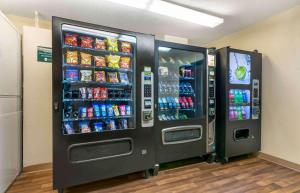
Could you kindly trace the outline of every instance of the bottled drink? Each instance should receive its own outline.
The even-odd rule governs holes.
[[[230,103],[234,103],[234,91],[232,90],[230,90],[229,97]]]

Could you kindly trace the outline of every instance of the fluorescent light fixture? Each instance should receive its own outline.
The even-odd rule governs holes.
[[[150,5],[149,10],[156,13],[172,17],[182,20],[194,23],[213,28],[214,27],[223,23],[224,19],[210,15],[184,7],[174,4],[160,0],[153,0],[152,4]]]
[[[164,47],[159,47],[158,50],[164,52],[169,52],[171,49],[172,48]]]
[[[141,9],[146,9],[148,5],[151,0],[106,0],[114,3],[116,3],[121,4],[127,6],[136,8]]]

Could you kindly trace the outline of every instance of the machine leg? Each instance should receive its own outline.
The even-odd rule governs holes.
[[[224,157],[221,161],[222,164],[225,164],[229,162],[229,158],[228,157]]]
[[[159,168],[159,164],[155,164],[153,171],[153,176],[157,176],[158,174]]]
[[[146,180],[147,179],[151,177],[151,174],[150,169],[148,169],[144,171],[143,176]]]
[[[58,193],[63,193],[64,191],[64,189],[63,188],[59,188],[58,191]]]
[[[217,162],[216,161],[216,153],[212,153],[208,156],[207,161],[209,163]]]

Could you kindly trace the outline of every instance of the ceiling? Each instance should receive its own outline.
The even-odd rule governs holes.
[[[0,10],[7,14],[14,14],[29,17],[33,17],[35,9],[39,12],[42,19],[51,20],[51,16],[57,16],[118,28],[157,35],[157,37],[163,37],[163,35],[169,35],[187,38],[195,44],[204,44],[219,38],[227,34],[234,32],[295,5],[300,3],[300,0],[167,0],[190,8],[198,10],[224,18],[224,23],[214,28],[209,28],[179,20],[169,17],[138,9],[117,4],[104,0],[14,0],[0,0]]]

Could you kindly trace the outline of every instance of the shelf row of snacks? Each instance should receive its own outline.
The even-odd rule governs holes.
[[[128,125],[128,120],[126,119],[120,119],[116,120],[112,119],[109,119],[109,120],[93,122],[88,121],[84,121],[78,122],[78,124],[71,122],[64,122],[63,126],[64,130],[64,134],[68,135],[73,134],[91,133],[96,132],[102,132],[109,131],[122,130],[129,129]]]
[[[79,70],[76,68],[66,68],[65,71],[65,76],[64,78],[65,82],[71,81],[69,82],[76,81],[92,82],[93,81],[103,83],[107,82],[110,83],[118,83],[127,84],[131,83],[129,81],[128,74],[125,72],[109,72],[97,70],[90,70],[84,69]]]
[[[115,52],[132,53],[132,46],[131,42],[121,41],[115,38],[94,37],[85,35],[81,35],[74,33],[69,33],[69,32],[64,34],[64,44],[66,45],[79,47],[84,48],[90,48],[100,50],[106,50],[111,52]]]
[[[132,64],[131,58],[127,56],[111,55],[100,56],[96,55],[97,56],[88,53],[75,51],[67,50],[65,54],[65,58],[64,60],[65,64],[88,66],[105,67],[113,68],[118,69],[120,68],[127,69],[131,68],[131,62]]]
[[[72,104],[65,105],[64,110],[64,121],[74,121],[90,119],[95,119],[100,118],[98,119],[109,118],[117,118],[127,116],[132,116],[132,108],[130,105],[120,104],[121,105],[115,104],[94,103],[90,106],[79,106],[79,108],[75,108]]]

